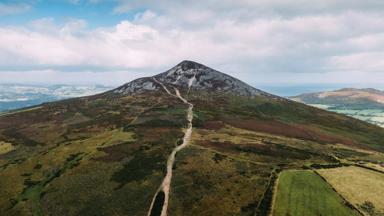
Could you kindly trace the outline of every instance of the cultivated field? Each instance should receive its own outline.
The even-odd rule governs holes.
[[[355,211],[347,207],[340,196],[332,190],[330,186],[318,175],[311,171],[302,170],[300,171],[285,171],[280,174],[279,179],[276,196],[274,204],[273,215],[277,216],[296,215],[294,216],[329,215],[337,216],[342,215],[348,216],[353,215],[358,215]]]
[[[344,167],[331,169],[323,169],[318,171],[339,193],[351,203],[367,213],[369,213],[372,215],[384,212],[384,201],[383,197],[384,191],[384,174],[375,171],[353,166],[348,167]]]
[[[345,114],[361,120],[369,122],[373,124],[380,125],[378,126],[384,127],[384,110],[382,109],[367,109],[355,110],[341,109],[335,108],[331,108],[330,111],[333,111],[339,113]]]
[[[380,172],[384,172],[384,166],[382,165],[371,163],[365,163],[367,164],[362,164],[362,166],[364,166],[368,168],[371,168]]]
[[[14,148],[14,146],[10,143],[0,141],[0,154],[2,154],[12,151]]]
[[[384,110],[382,109],[347,109],[343,107],[321,104],[308,104],[310,105],[319,108],[324,109],[338,113],[344,114],[361,120],[366,121],[370,123],[375,124],[379,126],[384,127]]]

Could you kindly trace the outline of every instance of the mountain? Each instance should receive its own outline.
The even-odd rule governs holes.
[[[85,96],[100,93],[111,89],[110,87],[100,86],[101,85],[91,86],[86,86],[64,85],[34,85],[12,84],[0,84],[0,112],[4,111],[8,111],[14,109],[19,109],[25,107],[32,106],[46,102],[49,102],[68,98]]]
[[[117,93],[130,94],[130,93],[141,92],[144,90],[159,90],[161,87],[153,78],[165,84],[170,84],[175,87],[185,91],[190,89],[200,91],[208,91],[220,94],[234,94],[244,96],[269,95],[261,90],[256,89],[237,79],[226,74],[219,72],[200,64],[189,61],[184,61],[168,71],[157,75],[152,78],[141,78],[120,87],[113,92]]]
[[[311,93],[307,93],[296,96],[290,97],[291,99],[296,101],[305,103],[316,107],[343,114],[378,125],[384,127],[384,92],[382,91],[370,88],[362,89],[348,88],[344,88],[339,90],[322,92]]]
[[[0,215],[168,215],[266,215],[270,212],[273,186],[279,172],[284,170],[334,166],[365,161],[378,163],[383,160],[384,129],[356,119],[323,110],[269,94],[254,88],[235,78],[192,61],[184,61],[167,71],[158,75],[138,79],[101,94],[47,103],[5,114],[0,116]]]

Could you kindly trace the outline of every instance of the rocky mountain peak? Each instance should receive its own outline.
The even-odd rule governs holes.
[[[115,93],[131,94],[148,90],[158,90],[160,89],[158,85],[154,80],[154,78],[166,86],[171,87],[175,87],[182,91],[188,92],[193,91],[207,91],[222,94],[231,94],[243,96],[248,96],[265,95],[272,96],[245,83],[231,76],[208,67],[202,64],[192,61],[184,60],[169,70],[152,77],[140,78],[124,85],[114,90]]]
[[[163,73],[156,76],[157,77],[160,75],[165,75],[168,77],[172,77],[185,76],[189,78],[195,75],[198,75],[202,73],[206,74],[213,70],[213,69],[193,61],[188,60],[184,60],[169,70]]]
[[[188,60],[185,60],[181,62],[176,66],[179,67],[184,71],[191,70],[199,68],[205,67],[205,66],[196,62]]]

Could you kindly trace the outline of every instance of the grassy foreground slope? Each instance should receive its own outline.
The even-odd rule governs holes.
[[[180,140],[183,135],[182,129],[185,117],[185,107],[176,100],[161,94],[147,94],[115,98],[96,96],[69,100],[46,104],[36,109],[4,115],[0,117],[0,215],[14,216],[32,215],[146,215],[151,199],[162,179],[167,158],[172,149]]]
[[[346,216],[359,215],[351,209],[345,206],[341,197],[331,189],[331,187],[312,171],[285,171],[280,174],[277,191],[276,198],[274,205],[273,216],[280,216],[292,215],[297,216],[316,216],[321,215]]]
[[[357,207],[363,211],[371,215],[384,215],[384,201],[383,197],[384,191],[384,174],[379,172],[367,169],[354,166],[350,166],[348,167],[344,167],[329,169],[322,169],[318,171],[337,191],[350,202]]]

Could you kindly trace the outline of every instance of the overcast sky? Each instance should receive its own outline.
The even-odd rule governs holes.
[[[379,85],[384,84],[384,0],[323,0],[319,1],[301,0],[208,0],[201,1],[191,0],[80,0],[46,1],[42,0],[8,1],[0,0],[0,82],[35,83],[61,83],[118,85],[139,77],[152,75],[165,71],[185,59],[193,60],[232,75],[254,85],[269,84],[305,84],[316,83],[331,84],[350,83],[362,86]]]

